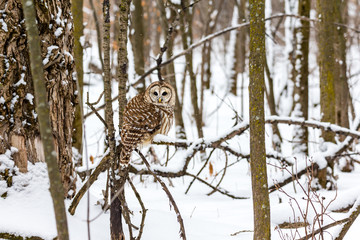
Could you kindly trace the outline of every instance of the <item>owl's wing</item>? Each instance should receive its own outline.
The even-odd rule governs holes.
[[[124,120],[121,132],[122,149],[121,156],[121,163],[128,164],[130,160],[130,156],[132,151],[140,144],[151,136],[160,129],[161,125],[161,118],[160,113],[153,105],[145,103],[140,94],[129,101],[124,111],[123,121]]]

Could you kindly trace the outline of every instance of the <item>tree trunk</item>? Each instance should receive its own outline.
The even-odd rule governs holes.
[[[191,101],[193,108],[193,114],[196,124],[199,139],[203,137],[202,122],[202,117],[200,113],[198,101],[197,92],[196,76],[193,69],[193,55],[191,51],[190,53],[186,54],[186,66],[190,76]],[[189,0],[181,0],[181,6],[185,13],[181,15],[181,22],[180,26],[182,34],[182,38],[183,48],[186,49],[192,44],[192,18],[193,18],[192,14],[189,10]]]
[[[300,20],[300,25],[294,29],[294,34],[295,46],[294,44],[295,61],[293,61],[293,65],[294,95],[294,107],[292,115],[294,117],[308,119],[308,77],[309,73],[308,66],[309,44],[310,26],[309,21]],[[308,153],[308,131],[306,127],[300,126],[293,126],[293,154],[299,154],[299,153],[307,155]],[[303,16],[309,18],[310,12],[311,4],[310,0],[299,0],[298,11],[299,16]]]
[[[246,43],[247,33],[246,29],[241,29],[236,32],[235,52],[234,55],[234,62],[232,74],[231,79],[231,88],[230,92],[235,95],[237,95],[238,79],[239,74],[243,74],[245,72],[246,60]],[[241,2],[237,4],[238,16],[238,24],[244,23],[246,20],[245,11],[246,13],[246,5],[245,1],[241,0],[239,1]]]
[[[134,9],[131,13],[131,31],[130,38],[134,55],[134,59],[135,71],[138,76],[143,75],[145,69],[144,46],[144,23],[143,25],[144,20],[142,2],[142,0],[133,0]],[[136,87],[138,91],[145,91],[145,78]]]
[[[350,95],[349,90],[347,72],[347,66],[346,49],[347,51],[346,41],[347,29],[343,27],[339,27],[336,31],[335,53],[336,61],[335,60],[337,75],[339,76],[337,81],[335,83],[335,100],[336,104],[335,108],[336,114],[336,124],[345,128],[349,128],[349,99]],[[347,13],[347,6],[348,0],[344,1],[336,1],[335,13],[336,17],[336,22],[346,25],[348,16]],[[341,166],[341,170],[346,172],[350,172],[354,169],[354,165],[353,160],[348,156],[345,160],[345,164]],[[346,136],[339,136],[340,140],[344,140]]]
[[[19,151],[12,156],[20,171],[26,172],[28,161],[32,163],[44,161],[44,157],[33,100],[34,94],[30,69],[30,65],[20,0],[0,1],[0,8],[7,13],[0,16],[8,28],[0,30],[0,57],[1,61],[0,68],[2,79],[2,84],[0,88],[0,134],[2,138],[0,142],[0,155],[11,147],[16,147]],[[43,59],[44,70],[51,122],[58,162],[64,189],[65,196],[71,197],[75,191],[75,173],[72,161],[72,136],[74,107],[76,103],[76,83],[73,78],[74,68],[74,63],[72,55],[74,43],[73,44],[71,9],[70,1],[55,2],[47,0],[45,1],[36,1],[35,5],[39,32],[41,41],[41,55]]]
[[[129,18],[129,12],[131,0],[121,0],[120,2],[119,9],[120,13],[119,18],[119,35],[118,66],[118,74],[117,78],[119,83],[118,90],[119,88],[119,129],[121,129],[123,122],[123,112],[126,105],[126,83],[128,79],[128,62],[127,41]],[[118,154],[113,160],[111,166],[111,189],[110,187],[111,195],[110,193],[111,199],[115,198],[110,207],[110,228],[111,240],[124,240],[125,238],[123,231],[122,218],[122,214],[123,208],[121,204],[121,199],[125,199],[124,186],[126,179],[128,175],[128,170],[124,169],[119,166],[119,159]],[[121,191],[121,193],[117,194],[118,191]],[[116,177],[119,176],[119,179]]]
[[[182,111],[182,106],[180,102],[179,92],[177,87],[175,71],[174,62],[172,62],[166,66],[166,77],[174,89],[176,93],[175,104],[175,121],[176,133],[176,137],[182,139],[186,139],[186,134],[183,120]],[[167,35],[169,27],[169,22],[171,22],[176,18],[176,14],[173,10],[171,13],[170,19],[167,18],[163,0],[157,0],[157,2],[161,17],[161,24],[165,36]],[[172,37],[169,41],[168,46],[166,53],[166,58],[169,59],[173,56],[173,50],[174,44],[175,34],[174,32]]]
[[[335,61],[338,78],[335,83],[335,87],[336,117],[336,124],[337,124],[343,127],[349,128],[348,109],[348,101],[349,91],[347,79],[346,47],[346,42],[345,35],[347,29],[343,27],[339,27],[336,31],[335,41],[335,53],[336,61]],[[336,1],[335,14],[336,19],[335,21],[342,24],[347,24],[347,1]]]
[[[77,87],[78,104],[77,104],[75,113],[73,138],[73,147],[77,149],[81,156],[82,155],[83,117],[83,109],[82,111],[83,105],[82,103],[83,99],[83,48],[81,44],[80,39],[83,35],[83,0],[72,0],[72,11],[74,23],[74,57],[76,69]],[[77,159],[80,161],[75,164],[81,166],[82,164],[81,159]]]
[[[45,86],[45,81],[43,69],[43,63],[41,55],[41,50],[39,33],[36,22],[36,14],[34,5],[34,1],[22,0],[23,11],[26,25],[27,39],[29,49],[30,61],[30,72],[34,88],[36,107],[36,111],[38,115],[38,120],[41,138],[43,147],[43,151],[47,165],[50,183],[50,191],[53,202],[56,221],[56,224],[59,240],[68,240],[69,238],[67,223],[66,212],[64,202],[64,190],[62,185],[60,173],[58,167],[56,152],[53,139],[53,134],[51,128],[50,118],[49,103]]]
[[[250,0],[250,65],[249,103],[250,123],[250,156],[251,172],[253,199],[254,223],[254,240],[270,240],[270,207],[268,191],[266,163],[265,138],[264,102],[264,73],[265,51],[265,29],[264,16],[265,0]]]
[[[317,0],[317,8],[320,22],[318,24],[319,30],[318,39],[320,74],[320,97],[322,122],[326,122],[335,123],[335,94],[334,83],[336,77],[334,73],[335,67],[335,52],[334,48],[335,38],[335,25],[332,23],[336,21],[334,10],[336,6],[335,1],[323,2],[325,1]],[[322,134],[325,141],[333,141],[334,134],[329,132],[325,133]]]
[[[336,6],[335,1],[327,1],[317,0],[317,9],[320,22],[318,24],[319,31],[318,38],[319,59],[320,77],[320,107],[321,121],[326,122],[335,123],[336,118],[335,109],[335,93],[334,82],[337,81],[339,76],[335,74],[335,52],[334,48],[335,38],[335,30],[336,26],[333,24],[336,20],[334,12]],[[332,184],[328,185],[329,181],[329,174],[332,174],[333,165],[333,164],[329,162],[329,169],[326,168],[319,171],[318,177],[320,185],[324,188],[328,187],[332,188]],[[332,142],[334,141],[334,134],[330,132],[322,132],[322,136],[325,141]]]

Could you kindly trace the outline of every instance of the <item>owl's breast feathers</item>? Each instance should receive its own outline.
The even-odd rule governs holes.
[[[174,109],[171,107],[161,107],[145,102],[144,99],[143,94],[140,94],[131,99],[126,106],[124,110],[123,120],[123,124],[121,132],[122,147],[121,156],[121,164],[129,164],[131,153],[133,149],[150,143],[155,135],[159,133],[167,135],[173,123]]]

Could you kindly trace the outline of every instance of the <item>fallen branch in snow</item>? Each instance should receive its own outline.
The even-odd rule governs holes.
[[[324,238],[323,234],[326,229],[336,225],[332,224],[328,225],[327,227],[323,227],[324,216],[328,216],[331,218],[327,213],[329,206],[333,203],[337,196],[337,191],[336,193],[333,199],[332,199],[326,204],[324,204],[324,197],[322,196],[312,187],[315,173],[314,167],[314,162],[310,161],[310,166],[308,167],[306,161],[306,170],[308,171],[306,175],[306,179],[304,184],[301,183],[297,174],[295,174],[293,180],[296,186],[300,187],[300,192],[304,195],[301,199],[306,201],[305,208],[302,207],[297,198],[291,195],[281,187],[277,187],[278,191],[283,194],[289,198],[289,203],[293,213],[293,223],[296,223],[296,227],[295,235],[291,234],[294,238],[297,234],[300,238],[300,234],[298,230],[298,223],[303,223],[303,227],[305,232],[305,237],[299,239],[309,239],[307,238],[315,239],[315,234],[320,234],[322,240]],[[301,217],[301,221],[299,216],[296,216],[294,208],[292,203],[293,201],[296,205]],[[290,170],[286,168],[282,167],[274,166],[275,167],[288,173],[288,174],[292,174]],[[309,213],[310,211],[314,212],[314,216],[313,221],[309,221]],[[277,228],[281,239],[285,239],[281,229]],[[315,204],[319,204],[319,208],[316,207]],[[316,225],[320,226],[315,230]]]
[[[360,214],[360,197],[359,197],[350,211],[351,211],[351,213],[346,224],[343,226],[340,232],[336,238],[334,239],[337,240],[341,240],[343,239],[350,228]]]
[[[252,230],[240,230],[242,231],[238,231],[234,233],[230,234],[230,236],[235,236],[241,233],[246,233],[255,232]]]
[[[319,233],[324,231],[330,228],[338,225],[341,224],[345,223],[349,221],[349,218],[345,218],[345,219],[338,220],[334,222],[322,227],[307,235],[297,240],[305,240],[310,239],[315,235],[319,234]]]
[[[310,170],[317,171],[319,168],[318,164],[314,163],[313,164],[312,166],[309,166],[299,172],[293,174],[289,177],[280,182],[276,182],[268,188],[269,192],[270,193],[275,192],[273,191],[277,190],[291,182],[295,180],[295,178],[299,178],[303,175],[308,173]]]
[[[146,159],[141,152],[137,149],[136,150],[136,151],[141,158],[144,163],[148,169],[148,170],[160,184],[167,195],[169,199],[170,202],[174,208],[175,213],[176,212],[178,223],[179,221],[180,227],[180,237],[184,240],[186,240],[185,228],[184,227],[183,220],[180,213],[176,203],[170,192],[167,187],[165,183],[152,171],[151,170],[150,164],[148,163]]]
[[[16,235],[12,233],[2,232],[0,232],[0,239],[14,239],[19,240],[17,239],[23,240],[21,239],[33,240],[31,239],[36,240],[44,240],[43,238],[36,236],[24,236],[24,237],[20,235]],[[56,237],[53,240],[59,239]]]
[[[341,127],[337,125],[328,123],[324,126],[323,130],[327,131],[331,131],[336,128],[338,134],[344,134],[344,135],[348,134],[348,137],[335,149],[334,153],[324,157],[328,162],[332,162],[346,150],[347,150],[353,141],[357,138],[360,138],[356,135],[360,135],[360,132]],[[293,176],[291,176],[276,184],[281,187],[293,181]],[[360,125],[360,115],[356,117],[353,123],[353,129],[359,129]],[[292,124],[292,123],[301,125],[304,122],[304,127],[306,121],[298,121],[300,120],[294,121],[287,121],[283,117],[281,123],[287,123]],[[311,121],[311,127],[315,127],[318,126],[325,124],[317,121]],[[305,169],[297,173],[296,173],[299,178],[308,171]],[[272,192],[276,190],[275,184],[268,189]],[[271,116],[270,119],[273,118],[273,120],[279,120],[280,118],[276,116]],[[318,170],[319,166],[314,162],[314,170]],[[289,120],[290,118],[286,118]],[[352,133],[351,135],[348,133]]]
[[[300,125],[306,127],[318,128],[324,131],[333,132],[337,134],[346,136],[350,136],[357,139],[360,139],[360,132],[348,129],[335,124],[331,124],[326,122],[322,122],[313,120],[305,120],[296,118],[286,117],[271,116],[266,118],[266,123],[270,123],[272,124],[277,123],[293,125]]]

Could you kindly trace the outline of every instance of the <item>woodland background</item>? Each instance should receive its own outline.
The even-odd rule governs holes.
[[[360,135],[359,90],[360,69],[359,46],[360,2],[356,0],[329,1],[315,0],[244,1],[240,0],[170,0],[58,1],[0,0],[0,7],[0,226],[0,239],[86,239],[335,239],[356,239],[359,234],[360,195],[359,142]],[[177,90],[175,124],[168,137],[158,136],[152,146],[133,153],[132,164],[124,170],[118,164],[122,113],[126,101],[162,77]]]

